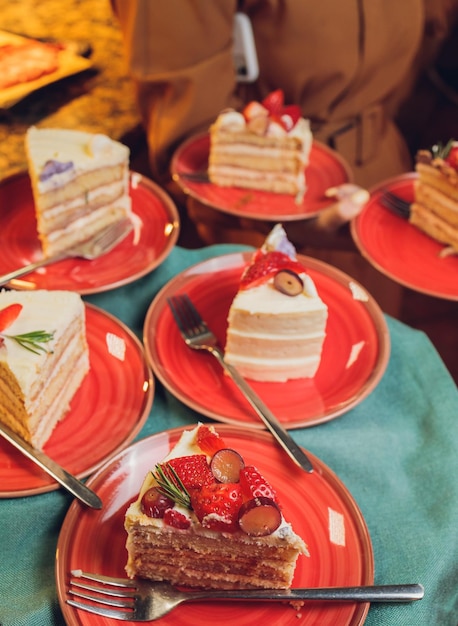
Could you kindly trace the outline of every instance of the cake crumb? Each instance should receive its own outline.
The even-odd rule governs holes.
[[[302,619],[303,615],[302,611],[300,610],[302,609],[304,605],[304,601],[300,600],[292,600],[290,601],[289,602],[290,606],[296,611],[296,616],[295,614],[296,619]]]

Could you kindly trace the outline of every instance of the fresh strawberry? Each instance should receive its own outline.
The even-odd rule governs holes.
[[[261,117],[265,118],[269,115],[269,111],[261,104],[255,101],[250,101],[244,108],[242,112],[244,116],[246,121],[249,121],[257,117]]]
[[[244,500],[246,500],[258,497],[266,497],[272,499],[278,504],[278,500],[275,491],[257,469],[255,466],[245,466],[240,472],[240,484]]]
[[[291,118],[292,122],[292,126],[294,126],[298,121],[301,117],[301,110],[299,106],[294,104],[290,105],[288,105],[284,106],[281,112],[281,117],[285,116],[289,116]]]
[[[180,512],[172,508],[170,508],[165,511],[163,520],[165,524],[178,529],[188,529],[191,523],[189,519],[184,515]]]
[[[201,455],[193,455],[181,457],[169,460],[166,464],[173,468],[181,480],[186,489],[190,489],[199,488],[205,485],[209,485],[215,482],[215,479],[211,471],[207,462],[206,456],[203,454]]]
[[[228,447],[220,436],[216,432],[212,431],[209,427],[205,425],[201,425],[198,430],[197,437],[197,444],[206,455],[212,456],[220,450]]]
[[[0,311],[0,332],[8,328],[17,318],[22,310],[23,306],[17,302],[6,307]]]
[[[458,170],[458,143],[457,145],[453,145],[445,159],[445,162],[456,170]]]
[[[284,104],[284,94],[281,89],[277,89],[269,94],[262,102],[262,105],[272,114],[281,114]]]
[[[251,132],[259,136],[264,136],[266,132],[269,125],[269,118],[262,116],[258,116],[253,118],[247,122],[247,129]]]
[[[278,251],[271,251],[264,254],[255,254],[253,258],[253,262],[245,271],[241,280],[241,289],[245,289],[259,285],[265,282],[271,277],[275,275],[279,270],[288,269],[298,274],[302,273],[306,270],[299,262],[292,259],[287,255]]]
[[[200,490],[191,494],[191,505],[196,515],[203,527],[213,530],[225,532],[233,532],[237,530],[238,526],[238,513],[243,501],[241,487],[239,483],[219,483],[204,487]]]

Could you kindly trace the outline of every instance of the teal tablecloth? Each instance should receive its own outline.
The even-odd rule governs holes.
[[[387,318],[392,347],[388,368],[377,388],[358,406],[336,420],[312,428],[295,430],[294,435],[299,443],[316,455],[338,475],[353,495],[365,518],[373,542],[376,583],[421,582],[425,588],[424,600],[406,605],[372,605],[366,621],[367,626],[456,626],[458,619],[458,396],[455,384],[427,337],[395,320]],[[64,623],[57,599],[54,578],[55,550],[60,528],[72,498],[60,490],[30,497],[0,500],[0,626],[52,626]],[[115,315],[141,336],[144,317],[152,298],[166,282],[186,267],[207,258],[241,249],[234,246],[218,246],[192,251],[175,248],[159,269],[127,286],[86,299]],[[158,384],[151,414],[138,438],[169,428],[194,423],[197,416],[176,400]]]

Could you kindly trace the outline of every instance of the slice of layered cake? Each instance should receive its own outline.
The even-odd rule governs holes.
[[[294,246],[290,243],[282,226],[277,224],[267,238],[263,246],[253,254],[251,262],[243,273],[239,289],[229,309],[225,356],[226,361],[236,367],[241,375],[249,379],[266,382],[283,382],[289,379],[313,377],[319,367],[326,330],[328,311],[305,267],[297,260]]]
[[[136,501],[129,506],[125,518],[128,558],[126,570],[130,577],[136,576],[156,581],[168,581],[175,585],[219,589],[256,588],[289,588],[291,584],[298,556],[302,554],[308,555],[306,545],[283,516],[277,495],[267,481],[255,467],[248,465],[238,452],[228,447],[212,426],[198,424],[195,428],[184,432],[175,447],[146,477]]]
[[[278,90],[268,95],[262,102],[250,102],[241,113],[234,110],[223,110],[210,128],[209,180],[216,185],[247,188],[292,195],[300,202],[306,190],[305,170],[309,162],[309,156],[312,144],[312,136],[309,121],[301,117],[300,107],[293,105],[285,106],[283,92]]]
[[[416,170],[419,176],[414,185],[415,198],[410,208],[410,222],[418,228],[439,242],[452,247],[454,251],[458,253],[458,142],[450,141],[445,147],[437,146],[432,150],[419,150],[416,157]]]
[[[72,399],[89,369],[89,357],[85,324],[85,309],[81,297],[75,292],[41,290],[26,292],[4,291],[0,292],[0,420],[33,446],[40,449],[49,438],[55,426],[67,413]]]
[[[48,257],[70,248],[93,237],[104,228],[131,215],[131,201],[129,193],[129,150],[126,146],[103,135],[71,130],[48,128],[42,130],[32,126],[26,133],[26,150],[34,200],[38,234],[41,242],[44,255]]]

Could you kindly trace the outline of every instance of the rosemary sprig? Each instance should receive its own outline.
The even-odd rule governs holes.
[[[164,495],[168,497],[176,503],[190,509],[191,508],[191,498],[186,488],[174,468],[169,463],[164,463],[162,464],[156,464],[155,469],[152,473],[158,484],[158,488]]]
[[[433,145],[431,151],[434,158],[446,159],[450,152],[455,140],[451,138],[444,146],[441,142],[436,143],[438,144]]]
[[[36,354],[43,352],[52,352],[45,348],[42,344],[51,341],[55,334],[40,330],[16,335],[0,334],[0,335],[14,341],[24,348]]]

